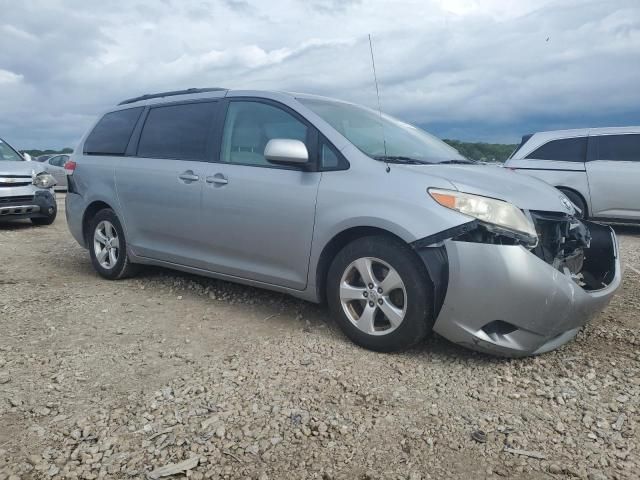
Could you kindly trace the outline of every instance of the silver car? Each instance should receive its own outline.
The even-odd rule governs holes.
[[[537,177],[558,188],[579,208],[582,217],[617,222],[640,223],[640,127],[618,127],[542,132],[525,136],[521,144],[506,163],[507,167]]]
[[[45,170],[55,178],[56,182],[55,190],[67,190],[67,173],[66,175],[65,165],[71,158],[69,154],[61,154],[59,155],[55,155],[45,160],[43,163]]]
[[[438,139],[413,126],[357,105],[311,95],[217,89],[195,89],[144,96],[127,100],[103,114],[83,138],[71,161],[66,211],[70,233],[88,250],[95,270],[109,280],[133,275],[138,264],[156,265],[284,292],[314,302],[327,302],[333,317],[348,337],[360,346],[379,351],[395,351],[411,347],[433,331],[462,346],[501,355],[518,356],[546,352],[571,340],[588,320],[603,309],[619,286],[621,273],[616,236],[609,227],[578,220],[572,202],[544,182],[500,168],[473,164]]]
[[[41,163],[28,161],[6,142],[0,138],[0,221],[11,219],[21,219],[28,218],[36,225],[49,225],[54,222],[57,214],[57,209],[54,191],[55,179],[46,171]]]

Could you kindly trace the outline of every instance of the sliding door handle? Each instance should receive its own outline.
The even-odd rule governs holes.
[[[184,181],[185,183],[189,183],[198,181],[199,180],[199,176],[193,173],[193,171],[189,170],[182,173],[178,176],[179,179]]]
[[[218,173],[213,176],[210,176],[206,177],[206,182],[209,183],[217,185],[224,185],[228,184],[228,180],[223,174],[219,173]]]

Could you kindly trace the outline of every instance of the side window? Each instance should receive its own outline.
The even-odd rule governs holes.
[[[59,161],[61,157],[62,156],[55,156],[48,159],[47,162],[48,163],[53,166],[59,166]]]
[[[307,126],[287,112],[277,107],[264,103],[248,101],[231,101],[228,107],[224,127],[220,158],[221,162],[236,164],[266,166],[274,166],[263,157],[264,150],[269,140],[278,138],[299,140],[307,144]]]
[[[636,134],[626,134],[624,135],[610,135],[598,136],[597,159],[604,160],[631,161],[640,162],[640,135]]]
[[[320,151],[320,169],[323,171],[328,171],[345,170],[349,168],[349,164],[345,158],[340,153],[335,150],[335,148],[325,141],[323,140]]]
[[[531,159],[550,160],[576,162],[584,162],[586,157],[587,145],[587,137],[572,138],[556,140],[551,141],[540,147],[525,157]]]
[[[150,109],[140,136],[138,147],[137,156],[151,158],[167,158],[171,159],[205,161],[207,143],[211,135],[211,130],[216,104],[215,102],[202,102],[154,107]]]
[[[85,141],[84,150],[84,154],[109,155],[124,155],[132,133],[135,126],[143,110],[143,106],[134,108],[107,113],[96,125]]]
[[[64,166],[67,161],[69,157],[66,155],[55,156],[54,158],[49,160],[49,163],[55,166],[61,167],[65,167]]]

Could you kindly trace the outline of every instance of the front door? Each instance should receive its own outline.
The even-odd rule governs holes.
[[[592,216],[599,217],[635,220],[640,220],[640,134],[621,134],[617,135],[603,135],[590,137],[596,139],[595,159],[586,163],[587,175],[590,188],[592,205]]]
[[[207,269],[232,276],[300,290],[306,287],[310,251],[315,217],[316,200],[321,173],[297,168],[273,165],[264,158],[264,148],[269,140],[275,138],[294,139],[304,141],[309,151],[314,152],[311,139],[315,138],[313,128],[293,112],[274,103],[236,99],[229,100],[220,145],[219,162],[210,164],[203,193],[202,226],[210,246],[205,258]]]

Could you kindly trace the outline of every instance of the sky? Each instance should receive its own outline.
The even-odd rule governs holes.
[[[271,89],[319,94],[377,107],[368,38],[372,34],[382,110],[444,138],[516,144],[523,134],[543,130],[596,126],[640,125],[640,0],[426,0],[404,1],[362,0],[64,0],[0,0],[0,136],[20,149],[73,147],[101,112],[124,99],[147,93],[193,87]]]

